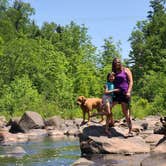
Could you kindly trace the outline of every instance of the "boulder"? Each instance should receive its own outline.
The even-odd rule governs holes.
[[[19,125],[21,129],[23,132],[27,132],[31,129],[41,129],[45,127],[44,121],[40,114],[39,114],[36,112],[28,111],[24,113],[19,122]]]
[[[90,166],[94,165],[94,162],[82,157],[83,158],[78,159],[77,161],[72,164],[72,166]]]
[[[109,138],[102,136],[98,137],[90,136],[85,139],[87,140],[81,141],[80,146],[82,154],[119,154],[123,154],[127,155],[132,154],[149,153],[150,151],[150,146],[147,144],[145,142],[141,137],[137,136],[125,139],[120,137],[115,137]]]
[[[58,129],[61,129],[62,125],[63,123],[64,125],[64,119],[63,119],[59,116],[55,116],[51,117],[45,120],[45,125],[48,126],[53,126]]]
[[[19,124],[19,120],[20,122],[21,117],[14,117],[12,118],[8,121],[8,122],[6,126],[10,126],[9,132],[13,133],[17,133],[22,132],[24,131],[20,128]]]

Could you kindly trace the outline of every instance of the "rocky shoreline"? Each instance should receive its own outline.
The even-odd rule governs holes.
[[[5,117],[1,116],[0,119],[0,146],[4,146],[18,143],[22,143],[27,142],[33,140],[38,140],[44,137],[51,137],[58,138],[70,136],[78,137],[80,142],[81,158],[72,164],[73,166],[84,165],[109,165],[114,164],[117,166],[125,165],[129,165],[136,166],[134,165],[143,166],[153,165],[162,166],[166,163],[166,119],[159,116],[149,116],[143,119],[133,119],[133,129],[134,137],[124,137],[128,131],[125,120],[123,119],[116,122],[114,127],[110,127],[111,137],[108,137],[104,132],[104,124],[97,123],[98,120],[94,118],[92,122],[88,126],[87,124],[80,126],[82,119],[65,120],[58,116],[55,116],[47,119],[43,119],[38,113],[29,111],[24,113],[22,117],[16,117],[9,120],[9,122],[6,121]],[[13,154],[21,153],[25,154],[24,150],[19,148],[13,150]],[[9,155],[8,154],[4,154],[4,157]]]

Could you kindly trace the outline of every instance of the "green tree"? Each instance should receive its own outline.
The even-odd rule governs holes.
[[[6,42],[14,38],[20,37],[20,36],[24,35],[28,35],[32,31],[34,31],[34,27],[38,28],[36,27],[38,26],[34,26],[34,22],[30,20],[30,16],[34,14],[34,9],[32,8],[31,7],[29,3],[25,3],[21,1],[15,0],[9,7],[9,2],[4,0],[0,6],[0,34]]]
[[[165,74],[163,72],[159,72],[149,71],[142,77],[141,77],[138,83],[140,86],[141,87],[137,93],[141,98],[146,99],[147,99],[149,103],[151,103],[152,106],[150,111],[148,112],[151,114],[158,114],[160,113],[164,115],[166,106],[165,104],[166,102],[165,88],[166,84]]]
[[[0,98],[0,104],[1,112],[5,112],[7,111],[12,117],[16,112],[21,114],[26,111],[29,110],[37,111],[36,109],[40,107],[42,102],[42,97],[39,95],[37,90],[33,87],[32,83],[26,74],[22,78],[16,77],[15,80],[10,83],[10,85],[5,85],[4,83],[3,87],[2,94]]]
[[[8,0],[0,0],[0,14],[1,12],[0,16],[3,16],[1,14],[9,7],[9,3]]]
[[[115,57],[121,58],[120,52],[121,50],[120,45],[121,43],[119,42],[116,44],[115,45],[112,37],[108,37],[110,38],[104,40],[103,50],[100,57],[99,66],[100,73],[101,79],[103,83],[103,85],[106,80],[106,76],[108,72],[111,72],[112,68],[112,62]]]
[[[7,15],[10,19],[11,20],[16,31],[17,32],[26,32],[26,25],[27,27],[29,23],[30,25],[30,17],[33,13],[34,15],[34,9],[32,8],[31,7],[29,3],[25,3],[21,1],[15,0],[11,9],[10,7],[7,12]]]
[[[44,38],[50,41],[54,44],[56,44],[56,42],[60,41],[59,38],[59,33],[57,33],[57,29],[58,27],[54,22],[50,23],[45,22],[42,26],[41,30],[41,34],[42,38]]]
[[[134,76],[135,85],[139,85],[137,83],[140,78],[149,71],[151,70],[157,72],[165,72],[166,66],[165,68],[166,58],[166,46],[165,42],[166,32],[166,19],[165,6],[164,8],[165,1],[161,0],[162,1],[154,0],[150,2],[150,7],[152,7],[152,11],[149,11],[148,20],[146,21],[139,22],[137,23],[137,27],[135,29],[132,33],[130,39],[132,50],[129,55],[130,59],[131,60],[129,60],[133,70]],[[139,90],[140,88],[141,87],[135,86],[135,88]]]

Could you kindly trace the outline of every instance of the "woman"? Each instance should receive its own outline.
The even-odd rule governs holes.
[[[131,93],[133,85],[133,81],[132,74],[129,68],[123,67],[119,58],[114,58],[114,59],[112,63],[112,70],[115,74],[114,84],[115,88],[121,90],[118,92],[114,93],[115,95],[113,103],[113,106],[117,104],[121,104],[122,110],[127,122],[129,130],[128,136],[132,136],[132,125],[130,112],[129,107],[131,95]]]

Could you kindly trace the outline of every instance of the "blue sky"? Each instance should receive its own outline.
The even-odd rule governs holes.
[[[136,25],[137,21],[141,21],[147,19],[147,13],[151,8],[148,6],[150,5],[149,0],[24,0],[24,2],[29,2],[35,10],[35,15],[32,17],[35,21],[37,25],[41,26],[45,22],[54,22],[61,25],[66,25],[73,21],[79,25],[84,24],[88,29],[88,34],[91,38],[92,43],[100,50],[103,49],[100,47],[104,44],[104,40],[111,36],[113,39],[114,43],[121,41],[122,54],[122,58],[127,58],[130,50],[130,43],[127,41],[133,29]]]

